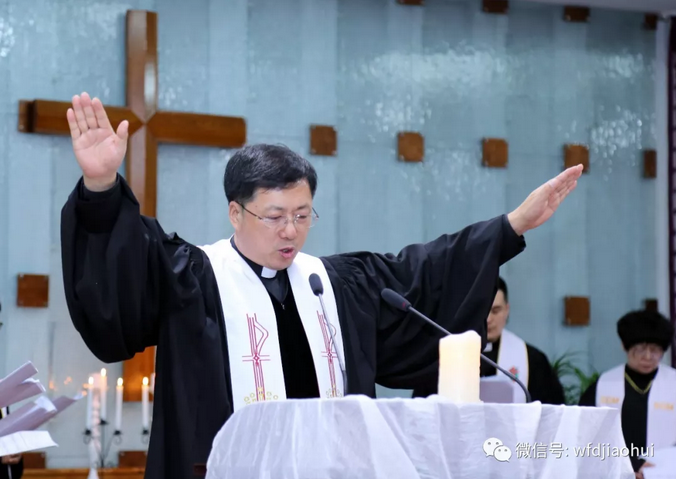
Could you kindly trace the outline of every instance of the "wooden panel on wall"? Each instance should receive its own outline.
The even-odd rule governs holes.
[[[589,151],[586,145],[572,144],[568,144],[564,146],[564,167],[567,168],[581,164],[584,166],[583,173],[588,173],[589,169]]]
[[[147,451],[141,450],[121,450],[118,454],[118,467],[125,468],[145,468],[147,459]]]
[[[310,130],[310,152],[312,155],[329,156],[335,156],[337,149],[337,132],[333,126],[321,125],[311,125]]]
[[[564,300],[565,310],[565,317],[564,321],[566,325],[573,326],[582,326],[589,325],[590,321],[590,301],[588,297],[567,296]]]
[[[88,479],[90,470],[87,468],[81,469],[25,469],[23,475],[23,479],[33,478],[48,479]],[[97,470],[99,479],[144,479],[144,468],[111,468],[109,469],[101,469]]]
[[[46,454],[43,452],[27,452],[22,454],[25,469],[46,469]]]
[[[656,150],[645,150],[643,156],[643,178],[656,178],[657,174],[657,159]]]
[[[125,361],[123,364],[123,382],[124,386],[123,397],[123,402],[137,402],[142,400],[142,386],[144,377],[147,377],[150,384],[150,375],[155,369],[155,348],[147,348],[141,353],[137,353],[134,357],[134,361]],[[151,391],[150,399],[152,402],[153,396]]]
[[[654,312],[658,312],[658,300],[654,298],[646,298],[644,301],[644,310]]]
[[[482,162],[484,166],[495,168],[506,168],[508,164],[508,144],[506,140],[497,138],[485,138],[483,141],[483,153]]]
[[[508,13],[509,5],[509,0],[483,0],[482,10],[487,13],[496,14],[504,14]]]
[[[587,22],[589,17],[590,10],[588,7],[572,6],[564,6],[564,20],[568,22]]]
[[[643,27],[644,29],[653,31],[657,30],[658,16],[657,14],[646,14],[644,20]]]
[[[48,307],[49,299],[49,276],[45,275],[25,274],[19,274],[17,277],[17,306],[22,307],[31,307],[44,308]]]
[[[398,135],[398,155],[400,160],[408,162],[422,162],[424,157],[424,138],[420,133],[414,132],[400,132]]]

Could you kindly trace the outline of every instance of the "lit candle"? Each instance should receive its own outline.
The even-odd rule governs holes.
[[[100,393],[101,397],[100,402],[101,400],[100,418],[101,422],[106,421],[107,417],[107,403],[106,399],[107,395],[107,381],[106,370],[104,367],[101,371],[101,376]]]
[[[469,403],[480,402],[480,365],[481,337],[474,331],[469,331],[459,334],[452,334],[441,339],[439,345],[439,367],[438,394],[457,403]]]
[[[115,431],[121,431],[122,410],[123,392],[123,379],[118,377],[116,390],[115,417]]]
[[[91,431],[92,429],[92,410],[93,392],[94,378],[90,376],[88,380],[87,393],[87,401],[86,424],[86,430]]]
[[[143,380],[142,391],[142,426],[143,430],[149,430],[149,385],[148,378],[144,376]]]

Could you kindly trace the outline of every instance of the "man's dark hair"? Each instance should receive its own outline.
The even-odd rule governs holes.
[[[307,180],[313,198],[317,187],[317,174],[311,163],[285,146],[281,145],[257,144],[247,146],[238,151],[228,162],[225,170],[223,182],[225,192],[228,202],[234,201],[244,205],[253,198],[257,190],[283,189],[292,186],[302,180]]]
[[[498,279],[498,290],[503,292],[505,300],[505,303],[508,303],[508,289],[505,281],[500,277]]]

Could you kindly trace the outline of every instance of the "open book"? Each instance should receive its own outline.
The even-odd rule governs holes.
[[[52,439],[48,431],[35,430],[82,397],[79,395],[72,398],[62,396],[52,401],[45,396],[41,396],[10,412],[7,416],[0,420],[0,456],[15,454],[57,446]],[[37,380],[31,378],[38,372],[33,364],[29,361],[11,373],[0,381],[0,407],[6,407],[45,392],[44,386]]]

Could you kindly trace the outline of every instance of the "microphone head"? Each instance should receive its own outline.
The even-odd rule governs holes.
[[[323,285],[321,279],[316,273],[312,273],[309,277],[309,281],[313,294],[319,296],[317,295],[323,294]]]
[[[391,306],[399,310],[407,312],[411,307],[411,303],[403,297],[403,296],[388,288],[384,288],[381,293],[381,296],[384,301]]]

